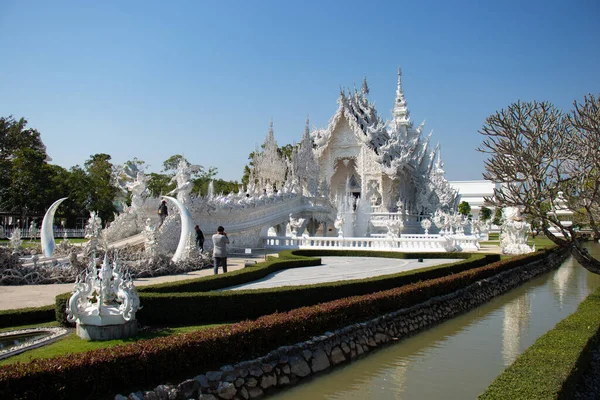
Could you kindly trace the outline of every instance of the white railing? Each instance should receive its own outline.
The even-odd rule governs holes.
[[[65,232],[67,238],[84,238],[84,229],[71,229],[53,228],[54,238],[60,239],[65,237]],[[12,234],[15,228],[8,228],[0,230],[0,239],[4,239],[9,238]],[[29,229],[21,229],[21,238],[26,239],[32,239],[34,238]],[[39,239],[41,235],[41,231],[38,229],[35,234],[35,238]]]
[[[450,237],[445,237],[438,235],[402,235],[397,238],[365,237],[353,237],[349,238],[337,237],[297,237],[299,238],[271,236],[262,238],[265,247],[271,249],[307,249],[311,248],[330,249],[353,249],[376,250],[411,252],[445,252],[457,250],[471,250],[475,251],[479,248],[472,245],[473,241],[477,242],[476,238],[472,239],[467,237],[455,241]]]
[[[469,236],[465,235],[451,235],[447,237],[449,237],[452,241],[453,246],[459,251],[478,251],[480,248],[479,241],[479,237],[470,235]]]

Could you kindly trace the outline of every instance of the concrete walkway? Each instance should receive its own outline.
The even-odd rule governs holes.
[[[359,279],[391,274],[459,261],[461,259],[424,259],[422,263],[415,259],[398,259],[367,257],[321,257],[323,265],[289,269],[271,274],[262,279],[222,290],[256,289],[288,286],[307,285],[319,283]]]
[[[30,285],[16,286],[0,286],[0,310],[4,310],[13,309],[44,306],[54,304],[56,295],[64,293],[71,292],[73,288],[73,283],[65,284]],[[143,286],[189,279],[212,275],[214,270],[209,268],[201,270],[189,272],[184,274],[142,278],[134,280],[135,286]],[[244,263],[246,259],[235,257],[228,257],[228,271],[232,271],[244,268]],[[223,273],[220,268],[219,273]]]

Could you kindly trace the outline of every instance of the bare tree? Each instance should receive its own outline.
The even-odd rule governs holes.
[[[568,208],[576,212],[583,213],[594,233],[596,240],[600,237],[598,215],[600,200],[600,125],[599,98],[587,94],[582,104],[575,102],[575,109],[567,116],[549,102],[518,102],[488,117],[480,133],[486,137],[477,150],[490,155],[485,164],[484,178],[501,184],[499,189],[495,190],[494,197],[484,199],[497,207],[512,206],[521,208],[523,213],[541,222],[544,233],[556,244],[568,249],[577,260],[589,271],[600,274],[600,261],[592,257],[582,245],[571,226],[562,223],[556,214],[547,212],[547,204],[554,204],[561,191]],[[549,226],[554,226],[565,236],[559,237],[549,232]]]

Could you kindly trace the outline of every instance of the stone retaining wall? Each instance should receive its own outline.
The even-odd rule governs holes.
[[[211,371],[175,385],[161,385],[150,391],[132,393],[127,397],[120,395],[115,396],[115,400],[194,399],[209,400],[228,399],[254,399],[295,384],[304,378],[352,361],[374,349],[405,338],[423,329],[439,323],[478,306],[501,294],[506,292],[543,273],[560,266],[568,254],[552,254],[549,258],[529,264],[478,282],[449,295],[437,297],[413,307],[396,311],[363,323],[354,324],[295,345],[281,347],[260,358],[224,366],[218,371]]]

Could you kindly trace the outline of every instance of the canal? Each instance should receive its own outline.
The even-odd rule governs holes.
[[[600,275],[592,274],[583,268],[573,259],[569,257],[560,268],[528,282],[522,286],[473,310],[399,342],[371,353],[359,360],[270,397],[281,400],[309,399],[313,400],[326,399],[475,399],[509,365],[538,338],[576,310],[577,306],[592,292],[600,286]],[[600,244],[589,244],[588,248],[596,257],[600,257]]]

